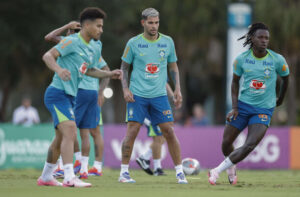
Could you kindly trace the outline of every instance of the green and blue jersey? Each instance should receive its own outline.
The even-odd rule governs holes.
[[[132,64],[133,68],[131,75],[129,88],[133,94],[141,97],[148,98],[152,98],[167,95],[166,89],[167,75],[167,67],[168,63],[176,62],[177,60],[174,43],[171,37],[159,33],[159,37],[157,40],[153,41],[148,40],[141,34],[130,39],[127,44],[122,57],[123,61],[129,64]]]
[[[269,109],[276,106],[276,85],[277,75],[283,77],[289,75],[289,68],[284,57],[277,53],[271,50],[267,49],[267,54],[264,58],[259,58],[255,57],[252,50],[250,49],[237,57],[235,61],[233,66],[233,70],[234,74],[241,77],[240,84],[239,100],[243,102],[256,107]]]

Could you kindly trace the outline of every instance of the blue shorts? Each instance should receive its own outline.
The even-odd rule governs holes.
[[[235,121],[232,117],[231,120],[231,121],[226,123],[228,124],[235,127],[241,131],[248,125],[255,124],[263,124],[269,127],[274,108],[268,109],[262,108],[258,108],[250,105],[241,101],[238,101],[238,111],[239,113]]]
[[[76,122],[77,127],[81,129],[90,129],[95,128],[100,124],[101,120],[100,117],[101,109],[98,104],[98,92],[95,90],[91,90],[79,89],[76,98],[75,112]]]
[[[73,108],[75,105],[75,97],[66,94],[64,90],[58,89],[54,87],[50,86],[49,86],[46,90],[44,97],[44,104],[51,114],[52,118],[54,122],[54,126],[56,129],[58,124],[65,121],[70,120],[74,121],[75,119]]]
[[[142,125],[147,114],[148,112],[152,123],[152,125],[157,125],[161,123],[168,122],[173,122],[173,117],[171,108],[167,96],[163,96],[152,98],[145,98],[134,95],[134,98],[135,102],[131,102],[127,103],[127,109],[126,120],[129,121],[133,121],[138,122]]]

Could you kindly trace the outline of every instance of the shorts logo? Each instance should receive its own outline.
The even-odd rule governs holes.
[[[268,121],[268,115],[264,114],[259,114],[258,117],[262,120],[260,121],[265,121],[263,122]]]
[[[129,114],[128,118],[133,118],[133,108],[130,108],[128,112],[128,116]]]
[[[166,110],[164,111],[163,112],[163,113],[165,116],[170,115],[172,114],[171,110]]]
[[[265,81],[263,80],[252,80],[250,83],[250,88],[257,89],[255,90],[264,89],[266,88],[265,83]]]

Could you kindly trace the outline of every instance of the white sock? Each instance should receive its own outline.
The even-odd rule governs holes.
[[[99,173],[100,172],[102,171],[102,162],[96,161],[94,161],[94,163],[93,167],[95,167]]]
[[[89,157],[83,156],[81,158],[81,166],[80,173],[84,173],[84,172],[88,173],[88,163]]]
[[[63,166],[64,172],[64,180],[68,181],[75,177],[73,166],[73,163],[68,163],[70,164],[66,164]]]
[[[129,165],[127,164],[121,164],[121,166],[120,177],[123,173],[128,172],[129,174]]]
[[[229,158],[228,156],[219,166],[214,169],[219,173],[220,173],[234,165]]]
[[[180,173],[183,173],[183,169],[182,164],[175,166],[176,174],[176,175]]]
[[[150,159],[152,156],[152,150],[150,147],[145,153],[141,155],[142,158],[146,160],[150,160]]]
[[[55,170],[57,165],[55,164],[45,162],[45,163],[42,174],[41,176],[44,181],[49,181],[53,179],[53,174]]]
[[[80,161],[82,156],[81,153],[82,152],[76,152],[74,153],[75,157],[75,160],[79,160]]]
[[[158,168],[162,168],[161,165],[161,159],[154,159],[153,162],[154,166],[154,170],[157,170]]]
[[[63,169],[63,164],[62,157],[60,156],[57,162],[57,166],[58,164],[57,168],[59,169]]]

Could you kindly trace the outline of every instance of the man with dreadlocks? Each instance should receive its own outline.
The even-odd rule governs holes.
[[[236,164],[248,156],[262,139],[268,129],[274,108],[282,104],[288,85],[289,69],[284,57],[266,48],[269,42],[269,34],[268,27],[262,23],[256,23],[251,25],[247,34],[237,40],[245,39],[244,46],[249,46],[249,50],[239,55],[236,59],[233,66],[233,76],[231,88],[232,100],[232,109],[226,116],[227,122],[223,136],[222,149],[225,159],[219,166],[209,171],[208,175],[210,184],[215,185],[220,173],[226,170],[230,184],[237,184]],[[233,146],[233,142],[242,131],[248,125],[248,133],[244,145],[236,149]],[[276,99],[276,84],[277,74],[283,79],[280,88],[280,93]],[[239,83],[242,77],[241,84]]]

